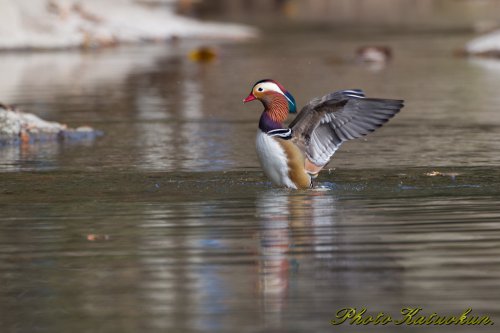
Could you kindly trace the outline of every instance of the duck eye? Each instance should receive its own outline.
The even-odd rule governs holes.
[[[263,90],[262,86],[261,88],[260,86],[257,90],[260,92],[264,91]]]

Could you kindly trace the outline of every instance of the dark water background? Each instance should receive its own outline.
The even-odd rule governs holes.
[[[285,29],[267,29],[258,40],[234,43],[210,41],[220,54],[216,61],[204,64],[191,62],[186,55],[190,49],[208,41],[182,41],[175,45],[131,46],[92,52],[14,53],[0,54],[0,95],[4,102],[15,103],[46,118],[76,126],[86,124],[104,131],[105,136],[92,143],[0,147],[0,323],[2,332],[198,332],[496,332],[500,321],[500,62],[453,57],[453,52],[472,36],[465,31],[393,31],[333,29],[302,22]],[[406,99],[406,108],[386,126],[365,139],[344,144],[319,180],[319,190],[293,191],[273,188],[260,171],[254,151],[254,139],[261,105],[240,103],[256,80],[268,77],[276,78],[291,91],[301,106],[313,97],[338,89],[362,88],[371,96]],[[496,325],[480,327],[332,326],[328,323],[342,307],[368,307],[370,313],[384,312],[396,316],[402,307],[422,307],[425,314],[459,315],[470,306],[475,314],[490,314]],[[394,60],[383,68],[356,64],[352,59],[356,47],[368,44],[390,45],[394,52]]]

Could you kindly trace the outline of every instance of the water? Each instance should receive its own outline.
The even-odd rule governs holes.
[[[4,332],[136,332],[142,330],[168,332],[316,332],[346,331],[494,332],[500,318],[500,188],[500,114],[496,111],[500,101],[500,66],[495,62],[454,58],[451,53],[471,36],[461,34],[393,33],[381,35],[310,28],[290,35],[278,31],[265,34],[262,39],[244,43],[217,43],[218,61],[206,64],[192,63],[185,54],[200,42],[121,48],[88,53],[0,54],[0,92],[4,102],[13,102],[46,118],[62,121],[74,126],[86,124],[104,131],[105,136],[92,143],[3,147],[0,151],[0,324]],[[273,188],[260,171],[253,148],[260,105],[240,103],[256,80],[269,76],[281,81],[302,105],[311,98],[336,89],[362,88],[371,96],[406,99],[406,108],[383,128],[368,138],[345,144],[319,179],[317,190],[295,191]],[[345,307],[367,307],[369,313],[386,312],[396,317],[403,307],[422,307],[425,314],[458,315],[470,307],[476,315],[490,314],[496,325],[476,327],[450,326],[330,326],[336,312]],[[396,58],[384,69],[355,64],[351,59],[355,47],[369,43],[390,44]]]

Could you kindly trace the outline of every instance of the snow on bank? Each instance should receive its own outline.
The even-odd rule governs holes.
[[[238,25],[201,22],[174,14],[172,6],[164,3],[156,6],[132,0],[0,0],[0,49],[41,49],[75,47],[91,47],[115,44],[121,42],[133,42],[159,40],[175,37],[246,38],[254,36],[256,32],[250,28]]]
[[[474,55],[490,56],[495,57],[500,57],[500,30],[476,38],[471,41],[466,45],[465,49],[466,53]]]

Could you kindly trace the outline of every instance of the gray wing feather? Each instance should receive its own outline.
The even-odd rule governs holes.
[[[290,125],[292,129],[294,142],[304,150],[309,160],[318,166],[326,165],[335,152],[343,142],[369,134],[382,125],[399,112],[403,105],[403,100],[365,98],[361,90],[352,89],[336,92],[314,99],[305,106]]]

